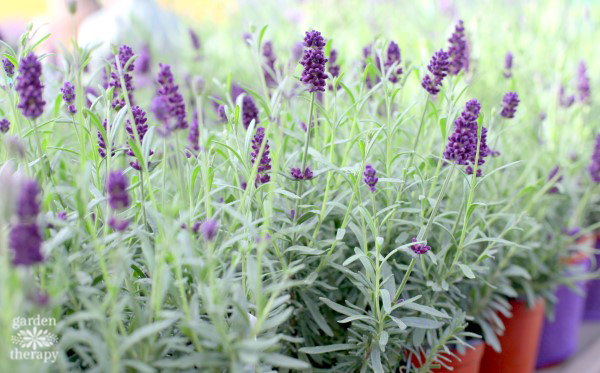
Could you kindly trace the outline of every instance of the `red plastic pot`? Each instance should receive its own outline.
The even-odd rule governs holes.
[[[502,315],[499,315],[505,326],[505,332],[499,339],[502,351],[498,353],[491,347],[486,345],[480,368],[480,373],[529,373],[534,372],[542,325],[544,318],[544,301],[540,298],[532,309],[528,308],[526,301],[520,300],[514,300],[510,302],[512,307],[512,318],[507,318]]]
[[[480,362],[485,350],[485,344],[478,340],[471,345],[475,348],[468,348],[463,355],[454,350],[454,353],[458,356],[447,355],[451,362],[445,363],[452,370],[444,368],[434,369],[431,371],[434,373],[478,373],[480,368]],[[412,360],[412,366],[419,367],[420,363],[416,356],[413,355]]]

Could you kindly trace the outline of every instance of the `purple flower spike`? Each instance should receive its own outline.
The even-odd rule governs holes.
[[[213,241],[216,237],[218,232],[219,226],[217,220],[213,219],[207,219],[201,224],[200,228],[200,232],[206,240],[211,241]]]
[[[468,71],[469,62],[468,47],[465,35],[464,23],[460,19],[456,25],[455,30],[450,39],[448,40],[450,44],[448,51],[450,63],[449,70],[449,74],[456,75],[462,70]]]
[[[10,122],[5,118],[4,118],[0,120],[0,133],[6,133],[9,131],[10,127]]]
[[[192,122],[190,126],[189,132],[187,137],[189,144],[190,148],[197,153],[200,149],[199,142],[199,123],[198,112],[196,111],[195,110]]]
[[[263,48],[264,66],[265,66],[264,71],[264,75],[267,86],[272,87],[276,87],[277,83],[275,79],[276,77],[276,69],[275,67],[276,57],[274,53],[271,41],[267,41],[263,44]]]
[[[371,192],[375,192],[376,190],[376,185],[378,181],[378,179],[376,176],[376,171],[372,166],[371,164],[367,164],[365,168],[364,174],[364,182],[368,185]]]
[[[67,83],[66,81],[61,89],[61,91],[63,95],[63,101],[67,104],[67,108],[70,113],[75,115],[77,111],[74,105],[73,105],[75,101],[75,88],[73,84],[67,81]]]
[[[501,116],[508,119],[514,118],[515,113],[518,105],[520,101],[516,92],[507,92],[504,97],[502,104],[503,108],[501,112]]]
[[[129,221],[127,220],[121,220],[115,217],[116,216],[111,216],[108,221],[109,227],[115,231],[121,232],[126,230],[129,225]]]
[[[133,105],[133,93],[134,89],[133,84],[133,78],[129,73],[133,71],[135,67],[132,61],[126,69],[126,66],[128,61],[133,58],[134,54],[132,49],[126,45],[122,45],[119,50],[118,58],[120,65],[123,70],[123,79],[125,83],[125,87],[128,93],[128,98],[131,105]],[[122,97],[123,91],[116,61],[113,64],[113,72],[111,70],[109,86],[114,87],[112,105],[115,110],[119,110],[126,105],[126,98]]]
[[[67,212],[65,211],[61,211],[57,213],[57,219],[59,220],[66,221],[67,219]]]
[[[328,71],[331,75],[334,78],[339,76],[340,70],[340,65],[336,64],[337,60],[337,52],[335,49],[331,49],[327,66],[328,67]],[[333,85],[331,84],[329,85],[328,86],[328,90],[333,91]],[[338,89],[342,88],[338,84],[337,89]]]
[[[561,107],[567,108],[571,106],[574,102],[575,101],[575,97],[574,95],[566,96],[565,89],[563,85],[561,85],[559,92],[559,103]]]
[[[260,122],[258,115],[258,109],[255,104],[253,99],[247,95],[243,97],[242,108],[242,121],[245,128],[247,129],[252,121],[253,120],[255,121],[255,125]]]
[[[41,82],[42,67],[35,54],[30,53],[21,60],[19,67],[19,74],[15,88],[19,95],[19,102],[18,107],[24,116],[28,118],[34,119],[40,116],[43,111],[45,103],[42,96],[44,87]]]
[[[416,243],[410,246],[410,247],[413,252],[418,255],[421,255],[426,253],[431,250],[431,247],[424,244],[418,244]],[[417,239],[413,237],[412,242],[417,242]]]
[[[397,83],[401,74],[403,73],[403,69],[400,67],[401,57],[400,49],[398,45],[393,40],[389,44],[387,51],[387,58],[385,64],[386,69],[390,69],[393,65],[395,70],[391,73],[389,77],[389,81],[393,83]]]
[[[136,128],[140,141],[140,145],[143,144],[143,141],[148,129],[146,114],[139,106],[135,106],[132,110],[133,115]],[[126,130],[132,139],[135,139],[135,136],[131,122],[128,118],[126,124]],[[136,159],[135,161],[131,161],[130,164],[133,168],[139,171],[142,170],[138,160]],[[134,157],[135,155],[132,149],[129,147],[126,152],[127,155]],[[154,153],[151,149],[148,155],[152,155]]]
[[[513,54],[511,52],[507,52],[505,57],[504,70],[503,74],[505,78],[509,79],[508,78],[512,77]]]
[[[600,183],[600,134],[597,134],[596,140],[593,155],[592,155],[590,164],[588,169],[591,177],[592,181],[596,183]]]
[[[15,266],[30,266],[43,261],[44,259],[41,250],[42,238],[39,226],[35,223],[26,223],[20,222],[12,226],[9,235],[9,247],[13,253],[12,264]]]
[[[40,211],[40,207],[39,198],[40,190],[37,182],[33,180],[27,180],[21,186],[21,190],[18,197],[16,210],[19,220],[23,222],[35,221]]]
[[[199,38],[197,34],[194,30],[190,28],[189,31],[192,47],[197,51],[199,51],[201,47],[200,39]]]
[[[558,174],[560,169],[558,165],[556,165],[551,171],[548,176],[549,181],[553,179]],[[558,187],[555,185],[549,189],[547,193],[554,194],[559,192]],[[563,178],[562,174],[556,179],[555,184],[556,184],[562,180]]]
[[[449,69],[449,57],[448,53],[443,51],[444,50],[440,50],[433,55],[433,56],[428,67],[429,72],[433,75],[432,79],[428,73],[424,78],[423,77],[422,86],[428,93],[432,95],[436,95],[440,91],[440,87],[442,84],[443,79],[447,76]]]
[[[267,171],[271,170],[271,165],[270,150],[268,140],[265,139],[265,129],[262,127],[258,127],[255,135],[252,141],[252,147],[251,160],[253,165],[255,163],[260,151],[263,141],[266,141],[263,152],[262,156],[259,161],[255,183],[256,186],[266,183],[270,181],[270,177],[267,172]]]
[[[137,69],[138,73],[145,74],[149,72],[151,67],[151,55],[149,47],[146,43],[141,48],[139,54],[139,56],[136,61]]]
[[[130,202],[129,196],[127,191],[128,181],[126,177],[122,171],[112,171],[108,176],[106,184],[108,195],[108,202],[110,207],[115,210],[119,210],[127,208],[129,206]]]
[[[303,175],[301,169],[299,168],[291,168],[291,172],[290,172],[292,177],[297,180],[301,180],[303,179]]]
[[[313,177],[313,173],[310,167],[306,167],[304,171],[304,180],[311,180]]]
[[[478,131],[478,125],[477,120],[481,107],[478,101],[473,99],[467,102],[464,110],[459,117],[455,120],[453,133],[449,136],[447,145],[443,155],[445,159],[450,160],[460,165],[467,165],[466,171],[469,175],[473,173],[473,166],[477,157]],[[481,139],[478,162],[478,166],[485,164],[485,157],[493,152],[487,147],[487,129],[483,126],[481,135]],[[478,168],[476,176],[481,176],[482,171]]]
[[[589,79],[587,75],[587,71],[586,66],[583,60],[579,62],[578,71],[578,82],[577,87],[579,94],[579,100],[584,103],[589,103],[590,99],[590,84]]]
[[[174,82],[174,78],[168,65],[159,64],[158,82],[160,86],[158,93],[160,96],[164,97],[168,111],[168,117],[173,123],[171,124],[167,123],[167,131],[179,129],[186,129],[188,125],[186,118],[185,102],[182,95],[178,92],[178,87]]]
[[[324,55],[323,48],[326,44],[324,39],[318,31],[312,30],[314,31],[307,32],[304,40],[306,49],[300,63],[304,68],[302,73],[301,80],[309,88],[309,92],[324,92],[326,83],[327,76],[325,73],[325,65],[328,60]]]
[[[3,58],[2,63],[3,61],[3,67],[8,77],[13,77],[14,73],[14,69],[15,67],[13,63],[7,58]]]

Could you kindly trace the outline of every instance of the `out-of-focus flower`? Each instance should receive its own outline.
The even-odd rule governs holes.
[[[122,220],[114,216],[111,216],[108,221],[108,223],[109,227],[115,231],[121,232],[126,230],[129,224],[129,221],[124,219]]]
[[[410,247],[413,252],[418,255],[421,255],[426,253],[431,250],[431,247],[424,244],[418,244],[416,243],[410,246]],[[412,242],[417,242],[417,239],[413,237]]]
[[[262,53],[264,58],[264,75],[267,86],[272,87],[276,86],[276,70],[275,66],[276,58],[271,41],[266,41],[263,45],[263,49]]]
[[[422,82],[422,86],[428,93],[432,95],[436,95],[440,91],[440,87],[442,84],[443,79],[447,76],[449,69],[448,53],[442,50],[440,50],[433,55],[433,56],[428,67],[429,72],[433,75],[433,79],[428,73],[423,79]]]
[[[11,78],[14,74],[14,69],[15,67],[13,63],[7,58],[3,58],[2,60],[3,64],[3,67],[7,76]]]
[[[592,155],[590,164],[588,169],[591,177],[592,181],[596,183],[600,183],[600,133],[596,137],[595,147]]]
[[[217,220],[213,219],[207,219],[200,225],[199,230],[202,235],[205,239],[209,241],[213,241],[216,237],[218,232],[219,226]]]
[[[268,139],[265,139],[265,130],[263,127],[259,127],[256,129],[256,133],[252,141],[251,161],[254,165],[258,157],[263,141],[265,141],[265,144],[263,152],[258,164],[257,170],[257,174],[255,182],[256,186],[266,183],[270,181],[270,177],[267,171],[271,170],[271,166],[270,149]]]
[[[140,49],[139,55],[137,59],[136,60],[137,71],[142,74],[146,74],[150,71],[151,63],[151,56],[150,49],[148,45],[149,44],[144,44]]]
[[[34,119],[40,116],[44,109],[45,102],[42,96],[44,87],[41,82],[42,67],[35,54],[30,53],[22,59],[19,65],[19,75],[16,83],[15,88],[19,95],[19,102],[18,107],[24,116],[28,118]]]
[[[467,165],[466,171],[469,175],[473,173],[473,166],[477,157],[478,131],[478,125],[477,120],[481,107],[478,101],[473,99],[467,102],[464,110],[454,123],[454,130],[448,139],[447,145],[443,155],[445,159],[450,160],[460,165]],[[482,131],[481,140],[479,149],[478,166],[485,164],[485,158],[491,152],[487,145],[487,129],[483,126]],[[479,167],[475,176],[481,176],[482,172]]]
[[[514,118],[514,116],[517,107],[520,101],[516,92],[509,92],[504,95],[502,106],[503,108],[501,112],[501,116],[508,119]]]
[[[558,193],[558,187],[555,185],[563,179],[563,175],[559,175],[555,182],[554,186],[551,187],[548,191],[548,193],[553,194]],[[558,165],[556,165],[551,171],[548,176],[549,181],[555,178],[557,174],[558,174],[560,170]]]
[[[504,77],[508,79],[508,78],[512,77],[513,54],[511,52],[507,52],[505,56],[504,68],[504,72],[503,73]]]
[[[67,212],[65,211],[59,211],[57,214],[57,219],[59,220],[66,221],[67,219]]]
[[[255,125],[260,122],[258,115],[258,109],[255,104],[253,99],[247,95],[243,97],[242,108],[242,122],[245,128],[247,129],[252,121],[255,120]]]
[[[334,78],[339,76],[340,70],[340,65],[336,64],[338,55],[336,50],[335,49],[331,49],[327,66],[328,67],[328,71],[331,75]],[[333,90],[333,86],[331,83],[328,87],[328,88],[331,92]],[[337,89],[341,88],[338,84]]]
[[[169,65],[160,64],[159,67],[158,82],[160,86],[158,93],[160,96],[164,97],[168,111],[168,117],[173,123],[171,124],[167,123],[167,131],[179,129],[186,129],[188,125],[186,118],[186,113],[185,102],[182,95],[179,92],[178,87],[174,82],[174,78],[171,72]]]
[[[74,104],[75,100],[75,88],[73,84],[67,81],[67,83],[66,81],[61,89],[61,91],[63,95],[63,101],[67,104],[67,108],[70,113],[76,115],[77,111]]]
[[[193,88],[194,94],[198,96],[203,94],[206,86],[206,82],[204,78],[201,76],[194,76],[193,81]]]
[[[133,49],[126,45],[122,45],[119,50],[118,57],[119,63],[123,71],[123,79],[125,83],[125,88],[128,93],[128,98],[131,105],[134,105],[133,98],[133,93],[134,89],[133,82],[133,77],[128,73],[134,71],[135,67],[134,61],[127,66],[127,62],[134,57]],[[113,63],[113,72],[111,70],[109,86],[114,87],[112,105],[115,110],[119,110],[126,105],[125,97],[122,98],[122,88],[116,60]]]
[[[581,60],[578,67],[578,82],[577,87],[579,95],[579,100],[584,103],[589,103],[590,99],[590,86],[589,79],[587,73],[587,69],[584,61]]]
[[[449,74],[456,75],[462,70],[468,71],[469,61],[468,48],[465,33],[464,24],[462,20],[459,20],[455,27],[455,31],[454,32],[448,41],[450,45],[448,49],[449,60],[450,64],[449,69]]]
[[[323,92],[325,88],[327,76],[325,73],[325,65],[328,60],[324,57],[323,48],[326,44],[325,41],[320,32],[313,30],[314,31],[307,32],[304,40],[304,44],[308,49],[305,50],[301,61],[300,62],[304,67],[301,78],[301,81],[308,86],[310,92]]]
[[[190,28],[189,31],[192,47],[197,51],[199,51],[201,47],[200,39],[199,38],[197,34],[194,30]]]
[[[108,202],[110,207],[115,210],[119,210],[127,208],[130,204],[130,200],[128,192],[127,193],[128,182],[127,178],[122,171],[113,171],[109,173],[106,184],[106,188],[108,193]]]
[[[199,139],[199,121],[198,112],[194,111],[193,119],[189,129],[188,137],[187,137],[189,144],[190,148],[195,152],[197,152],[200,150]]]
[[[290,172],[292,177],[297,180],[311,180],[313,177],[313,173],[310,167],[306,167],[303,174],[300,168],[291,168]]]
[[[9,237],[9,247],[13,254],[12,263],[15,266],[30,266],[42,262],[44,259],[41,252],[42,236],[38,225],[34,222],[20,222],[13,225],[10,230]]]
[[[14,136],[6,135],[5,138],[5,145],[7,149],[9,154],[17,158],[24,158],[26,155],[27,149],[25,144],[23,140],[18,136]]]
[[[561,85],[559,92],[559,104],[563,107],[567,108],[571,106],[574,102],[575,101],[575,97],[574,95],[566,96],[565,89],[563,85]]]
[[[6,133],[9,131],[10,127],[10,122],[5,118],[4,118],[0,120],[0,133]]]
[[[376,171],[372,166],[371,164],[367,164],[365,168],[364,174],[364,182],[368,185],[371,192],[375,192],[376,190],[376,185],[378,181],[378,179],[376,176]]]
[[[35,221],[40,211],[40,205],[39,198],[40,190],[38,184],[35,180],[27,180],[21,183],[19,196],[17,200],[16,211],[18,217],[20,221],[25,222]]]

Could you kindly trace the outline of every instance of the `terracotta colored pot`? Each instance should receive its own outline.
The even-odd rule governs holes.
[[[560,285],[556,291],[557,302],[555,306],[554,318],[553,322],[545,318],[537,359],[536,367],[539,368],[557,364],[570,357],[576,352],[580,326],[582,320],[585,302],[585,295],[580,295],[565,285]],[[590,266],[590,262],[588,258],[585,256],[574,257],[570,264],[569,274],[573,275],[577,273],[587,272]],[[580,291],[585,292],[585,281],[578,281],[576,284]]]
[[[467,349],[464,354],[455,353],[460,357],[460,361],[457,357],[450,357],[451,361],[448,365],[453,369],[451,370],[442,368],[433,370],[434,373],[445,373],[449,372],[456,373],[478,373],[480,368],[480,363],[484,353],[485,349],[485,345],[482,341],[477,341],[474,345],[474,349]]]
[[[600,279],[594,279],[588,281],[587,288],[587,295],[585,308],[584,315],[584,320],[593,320],[597,321],[600,320]],[[600,265],[600,253],[595,253],[595,262],[594,267],[590,270],[596,271]],[[595,248],[600,250],[600,234],[597,234],[595,240]]]
[[[528,309],[526,301],[518,300],[511,301],[513,318],[508,319],[502,315],[499,315],[505,326],[505,331],[503,335],[499,337],[502,350],[499,354],[491,347],[486,345],[480,368],[480,373],[531,373],[534,371],[544,314],[544,302],[541,298],[535,305],[533,309]]]

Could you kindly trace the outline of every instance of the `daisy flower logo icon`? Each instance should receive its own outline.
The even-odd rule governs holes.
[[[58,340],[57,336],[51,333],[45,329],[38,329],[35,327],[31,330],[22,330],[16,335],[12,337],[12,342],[17,345],[23,348],[30,348],[36,351],[38,348],[49,347],[55,344]]]

